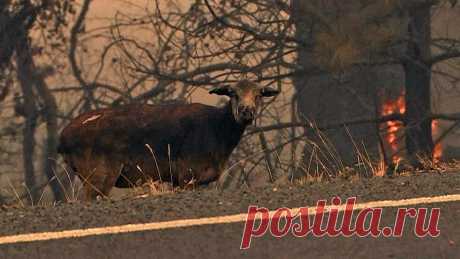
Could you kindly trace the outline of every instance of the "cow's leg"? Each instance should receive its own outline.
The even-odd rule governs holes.
[[[102,175],[98,173],[101,172],[95,169],[92,175],[91,175],[87,178],[82,178],[83,184],[84,195],[84,199],[85,201],[89,201],[96,200],[98,196],[104,196],[104,195],[102,191],[104,185],[104,181],[105,177]]]
[[[86,151],[81,157],[75,158],[79,160],[76,164],[78,174],[83,184],[84,200],[88,201],[95,200],[99,196],[106,198],[108,195],[120,173],[121,163],[112,161],[105,156],[101,155],[93,154],[89,151]]]
[[[108,171],[104,180],[104,182],[103,186],[101,190],[102,194],[106,197],[108,197],[111,190],[115,185],[123,169],[123,164],[121,163],[111,163],[113,164],[108,163],[107,162],[105,167]]]
[[[191,190],[195,189],[196,183],[195,170],[190,167],[190,163],[187,161],[182,160],[177,162],[178,177],[178,184],[180,188],[188,190]]]
[[[105,197],[107,195],[103,192],[105,184],[105,180],[109,171],[105,166],[104,159],[100,158],[91,162],[92,166],[88,167],[85,175],[79,175],[83,183],[84,197],[85,201],[90,201],[94,200],[99,196]]]

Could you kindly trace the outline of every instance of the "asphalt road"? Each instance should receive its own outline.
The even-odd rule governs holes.
[[[439,237],[417,238],[413,232],[413,222],[409,220],[402,237],[398,238],[323,237],[319,238],[308,236],[304,238],[296,238],[289,234],[281,239],[267,235],[253,240],[250,250],[240,250],[240,246],[244,223],[219,224],[111,235],[92,236],[81,238],[67,239],[0,245],[0,258],[208,258],[402,258],[460,258],[460,202],[430,204],[429,208],[438,207],[442,210],[439,225],[441,233]],[[327,199],[336,195],[343,198],[357,196],[358,202],[453,194],[460,194],[460,174],[445,174],[443,175],[424,175],[405,178],[368,180],[351,184],[345,181],[318,185],[277,187],[269,187],[257,190],[242,190],[222,193],[215,191],[183,192],[159,197],[111,202],[105,201],[92,204],[65,204],[50,208],[16,209],[5,209],[0,212],[0,236],[37,232],[118,225],[131,223],[154,222],[176,219],[196,218],[245,212],[249,203],[274,208],[285,206],[294,207],[314,204],[317,199]],[[392,226],[397,208],[385,208],[383,214],[382,225]],[[415,207],[426,207],[424,204]]]
[[[279,239],[267,235],[261,238],[255,238],[249,250],[239,250],[243,228],[243,223],[192,227],[186,228],[125,234],[37,242],[22,244],[6,245],[0,248],[2,258],[169,258],[460,258],[460,222],[458,218],[460,211],[460,203],[448,203],[440,206],[442,212],[439,228],[442,234],[436,238],[417,238],[412,232],[410,223],[406,228],[402,238],[374,238],[370,237],[362,238],[357,237],[317,238],[312,237],[302,238],[296,238],[290,235]],[[390,221],[395,210],[385,210],[384,222]]]

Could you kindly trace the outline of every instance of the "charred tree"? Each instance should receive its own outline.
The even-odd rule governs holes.
[[[52,94],[47,85],[42,74],[36,74],[34,75],[37,92],[43,102],[44,106],[41,113],[46,123],[46,131],[47,129],[43,163],[43,171],[47,178],[56,201],[66,201],[65,191],[69,185],[72,177],[62,177],[62,179],[58,178],[59,177],[56,173],[57,150],[58,140],[58,126],[57,117],[58,109],[55,98]]]
[[[376,101],[376,96],[398,96],[403,92],[402,83],[404,77],[403,68],[398,63],[386,61],[388,47],[392,42],[385,31],[392,31],[394,23],[399,26],[405,20],[387,9],[387,16],[379,12],[382,4],[377,1],[368,6],[364,6],[358,1],[351,1],[340,3],[333,1],[293,1],[292,10],[292,19],[295,25],[296,37],[306,43],[298,46],[297,63],[303,71],[296,73],[293,79],[296,91],[297,110],[300,119],[305,119],[322,126],[332,122],[344,122],[363,117],[371,118],[379,115],[384,99]],[[379,159],[379,133],[371,123],[330,129],[326,132],[311,134],[308,139],[314,141],[315,145],[307,144],[302,159],[305,167],[329,171],[332,175],[345,165],[356,164],[360,152],[369,153],[372,159]],[[366,17],[382,20],[381,25],[372,21],[365,22]],[[318,75],[309,75],[318,67],[323,71]],[[399,30],[395,29],[391,37],[399,36]],[[319,161],[315,166],[314,159]]]
[[[24,115],[26,119],[26,125],[33,125],[33,129],[35,129],[38,116],[42,116],[46,124],[46,137],[43,161],[43,171],[47,178],[55,199],[57,201],[65,200],[65,191],[66,181],[59,179],[56,173],[57,147],[58,141],[57,106],[55,98],[50,91],[46,83],[42,74],[38,72],[34,62],[29,42],[25,34],[17,48],[18,64],[18,69],[21,73],[20,79],[24,96]],[[33,162],[33,152],[28,143],[24,143],[24,155],[30,167]],[[32,126],[26,126],[27,132],[27,142],[35,143],[35,138],[28,128]],[[37,105],[37,101],[39,98],[43,105],[42,109],[38,110]]]
[[[38,111],[35,99],[36,99],[33,89],[33,81],[30,76],[32,72],[30,65],[30,57],[24,50],[27,46],[26,41],[19,41],[16,47],[18,51],[16,56],[17,70],[17,75],[23,95],[23,99],[17,101],[21,103],[16,103],[16,113],[23,116],[25,120],[23,131],[23,146],[22,151],[24,171],[24,176],[26,187],[30,194],[30,201],[33,205],[38,200],[39,196],[38,190],[36,187],[36,179],[34,162],[36,141],[35,140],[35,134],[37,125]]]
[[[431,40],[431,4],[427,4],[410,10],[409,12],[410,18],[408,32],[409,37],[406,54],[403,64],[405,75],[405,98],[406,102],[405,125],[406,126],[405,133],[407,153],[410,162],[414,165],[419,165],[419,159],[432,159],[434,145],[432,137],[432,129],[430,116],[431,110],[431,65],[427,62],[431,57],[431,52],[430,48]]]
[[[20,35],[18,34],[19,28],[24,28],[27,32],[32,26],[37,18],[38,13],[46,7],[49,1],[44,1],[36,6],[31,3],[31,1],[22,1],[18,2],[14,1],[1,1],[0,4],[0,70],[3,70],[8,64],[15,51],[16,46],[20,40]]]

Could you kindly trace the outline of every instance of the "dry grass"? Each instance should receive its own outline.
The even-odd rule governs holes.
[[[156,196],[175,192],[177,188],[174,188],[170,182],[154,181],[150,180],[143,184],[144,185],[134,187],[130,189],[130,194],[124,198],[127,198],[132,197],[137,198],[153,196]]]
[[[306,162],[300,153],[295,165],[290,164],[291,170],[295,167],[299,169],[303,173],[295,178],[285,176],[283,181],[276,181],[277,184],[285,184],[289,183],[301,185],[320,182],[324,182],[339,178],[353,182],[365,178],[403,175],[411,175],[419,173],[442,173],[448,171],[460,170],[460,161],[452,161],[448,163],[429,160],[420,160],[424,168],[420,169],[412,168],[407,162],[401,159],[395,164],[386,165],[382,155],[377,159],[373,159],[363,143],[359,143],[352,137],[350,132],[346,129],[352,144],[352,148],[355,158],[355,163],[346,166],[332,142],[327,139],[327,135],[316,128],[315,132],[318,142],[314,143],[307,139],[301,140],[313,147]],[[126,199],[160,195],[173,193],[177,191],[167,179],[161,179],[157,181],[149,180],[145,183],[139,186],[134,185],[126,193],[117,198]],[[38,201],[33,201],[30,194],[31,193],[24,185],[24,190],[20,190],[16,188],[10,183],[10,193],[13,198],[12,204],[19,207],[34,206],[53,206],[55,203],[44,199],[50,188],[45,188],[50,182],[41,187],[42,192]],[[51,181],[58,181],[65,192],[66,203],[80,202],[82,186],[80,181],[72,178],[72,174],[61,164],[63,179],[61,178],[56,175]],[[231,170],[242,162],[238,162],[228,167],[223,173],[221,178],[227,178]],[[146,147],[156,165],[159,174],[160,173],[155,154],[151,148],[147,145]],[[225,188],[230,188],[229,185],[222,184],[222,179],[213,186],[220,189]],[[239,180],[243,179],[244,170],[242,169],[239,177],[232,177],[239,181],[238,185],[248,184]],[[62,179],[68,181],[72,183],[65,188]],[[284,171],[281,175],[287,176],[290,172]],[[254,157],[261,154],[263,151],[254,153]],[[243,159],[249,159],[253,158],[252,156],[248,156]]]
[[[341,158],[332,143],[327,139],[326,134],[315,128],[315,136],[319,139],[318,143],[311,143],[314,147],[311,153],[307,164],[301,167],[305,174],[294,180],[294,183],[303,185],[303,184],[328,181],[337,178],[354,181],[364,178],[377,177],[386,177],[403,176],[424,173],[435,173],[439,174],[451,171],[460,171],[460,161],[453,160],[449,162],[441,161],[437,161],[433,159],[419,158],[421,168],[414,168],[407,161],[402,158],[388,164],[384,162],[384,157],[381,153],[379,159],[373,159],[370,155],[363,143],[357,143],[347,128],[345,128],[353,146],[353,150],[355,157],[355,162],[351,165],[344,165]]]

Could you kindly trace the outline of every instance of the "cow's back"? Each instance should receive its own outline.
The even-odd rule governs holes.
[[[159,153],[164,153],[165,143],[174,148],[179,145],[190,130],[191,127],[200,127],[199,122],[204,119],[199,117],[212,117],[219,112],[217,108],[201,104],[178,104],[158,105],[134,104],[114,108],[94,110],[80,115],[71,121],[62,131],[60,141],[59,152],[64,154],[78,152],[83,149],[91,148],[95,152],[109,153],[114,152],[125,152],[130,153],[145,152],[145,144],[150,144],[152,149],[155,149]],[[205,127],[209,125],[201,125],[201,127]]]

